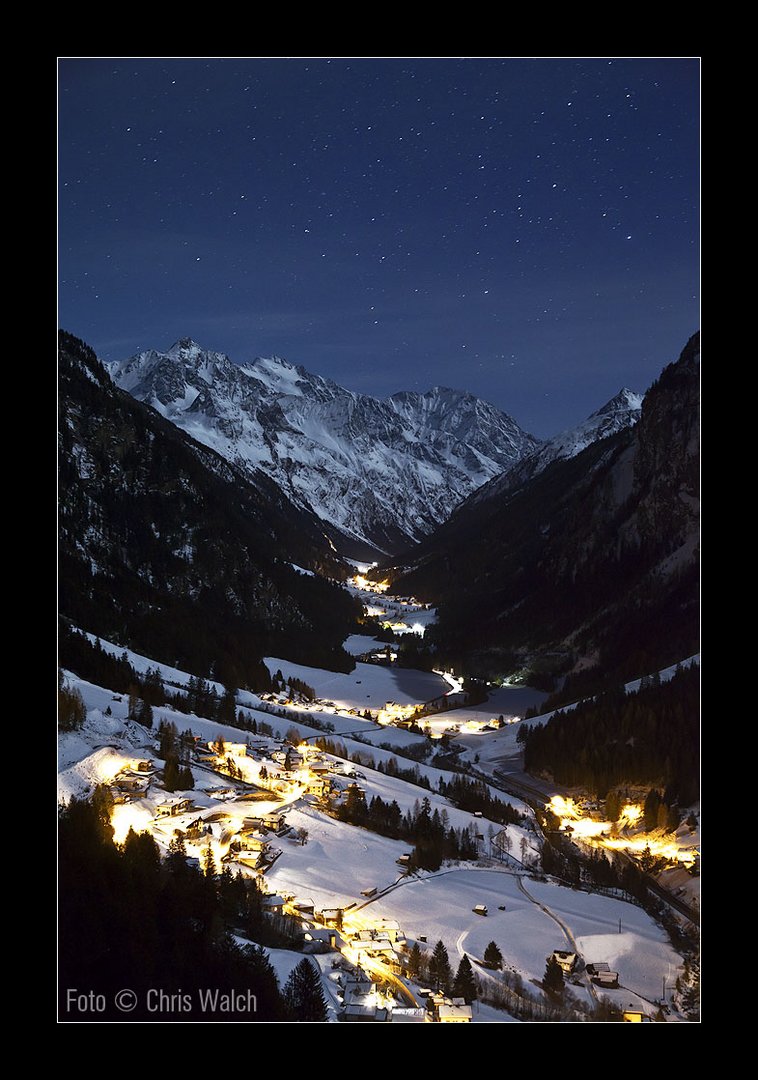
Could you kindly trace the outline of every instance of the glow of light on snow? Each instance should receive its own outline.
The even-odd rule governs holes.
[[[622,807],[618,821],[618,824],[623,827],[630,826],[634,826],[638,824],[642,816],[643,810],[639,804],[627,803]]]
[[[114,842],[119,844],[125,841],[130,829],[133,829],[135,833],[150,832],[153,817],[146,808],[128,804],[114,806],[111,817],[111,822],[114,832]]]
[[[547,808],[560,819],[561,829],[569,831],[573,839],[581,839],[612,850],[624,851],[630,854],[641,856],[647,855],[690,866],[695,863],[696,853],[692,848],[682,848],[671,834],[665,834],[662,830],[634,835],[610,835],[618,829],[636,828],[642,820],[643,810],[639,804],[627,803],[622,808],[617,825],[609,821],[595,819],[584,814],[581,808],[572,798],[554,795],[547,804]]]

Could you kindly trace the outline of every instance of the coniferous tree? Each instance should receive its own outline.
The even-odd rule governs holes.
[[[552,997],[560,997],[564,990],[564,975],[563,970],[555,957],[551,955],[548,959],[546,965],[545,973],[543,977],[543,987],[547,994]]]
[[[453,985],[453,996],[463,998],[468,1004],[476,999],[477,995],[476,986],[473,969],[467,955],[464,954],[460,962]]]
[[[325,1022],[327,1017],[327,1007],[319,974],[313,963],[306,957],[292,971],[285,985],[284,992],[285,1003],[295,1022]]]
[[[442,940],[439,940],[435,946],[429,965],[429,976],[434,988],[445,993],[449,992],[452,976],[452,971],[447,950]]]
[[[216,877],[216,865],[210,838],[209,837],[208,842],[203,854],[203,872],[207,878],[212,879]]]
[[[415,942],[410,952],[408,962],[407,969],[409,978],[416,980],[420,976],[421,972],[423,956],[418,942]]]
[[[501,951],[495,942],[491,941],[487,946],[485,950],[483,959],[486,966],[493,969],[498,970],[502,968],[503,957]]]

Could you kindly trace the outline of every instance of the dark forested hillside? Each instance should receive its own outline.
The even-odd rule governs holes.
[[[181,841],[174,841],[164,861],[151,835],[130,833],[121,848],[113,844],[106,790],[100,788],[91,802],[72,801],[59,812],[59,929],[60,1017],[67,1022],[266,1022],[290,1020],[274,972],[264,951],[253,945],[238,945],[231,936],[231,928],[265,944],[288,944],[266,918],[257,881],[224,873],[204,872],[188,863]],[[203,1006],[208,991],[219,993]],[[225,1008],[228,1000],[238,1007]]]
[[[699,667],[693,665],[678,671],[668,683],[653,680],[633,694],[617,689],[579,703],[569,711],[557,711],[549,721],[526,730],[524,764],[530,772],[549,772],[559,783],[588,787],[603,795],[613,786],[628,783],[657,784],[665,789],[668,800],[687,805],[698,797],[699,759]]]
[[[264,686],[268,677],[259,658],[267,653],[349,670],[353,664],[340,645],[354,623],[356,605],[346,592],[322,578],[299,574],[290,562],[339,575],[329,544],[314,516],[293,507],[272,481],[262,476],[255,482],[114,385],[90,348],[70,334],[60,334],[60,606],[62,615],[81,627],[167,663],[237,685]]]
[[[646,394],[639,424],[592,445],[571,460],[557,461],[519,487],[479,502],[469,500],[436,534],[402,560],[414,569],[396,574],[395,589],[438,602],[440,622],[428,635],[445,657],[481,674],[500,675],[524,663],[560,672],[596,666],[615,681],[652,671],[696,652],[698,636],[698,340],[696,335]]]

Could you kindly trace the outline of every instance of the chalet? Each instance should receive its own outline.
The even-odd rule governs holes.
[[[324,761],[311,761],[308,765],[310,772],[316,775],[325,775],[334,769],[331,763]]]
[[[280,834],[287,830],[288,827],[286,823],[285,814],[274,812],[262,816],[260,819],[261,826],[270,831]]]
[[[330,777],[319,776],[311,776],[306,783],[306,789],[308,793],[318,798],[326,798],[332,793],[333,783]]]
[[[239,850],[251,852],[264,852],[268,850],[270,846],[270,842],[257,833],[241,832],[235,839],[234,843],[238,846]]]
[[[443,1023],[468,1023],[472,1022],[472,1011],[471,1006],[465,1005],[451,1005],[442,1004],[436,1009],[438,1022]]]
[[[391,1011],[390,1021],[394,1023],[426,1023],[428,1015],[426,1010],[422,1008],[396,1008]]]
[[[243,757],[247,756],[247,743],[235,743],[224,741],[223,744],[223,756]]]
[[[603,970],[595,973],[591,978],[592,982],[596,985],[609,989],[618,988],[619,984],[619,973],[611,970]]]
[[[407,866],[411,863],[412,855],[411,853],[403,853],[396,859],[396,863],[402,866]]]
[[[144,791],[146,786],[143,780],[136,778],[118,777],[115,782],[115,786],[119,791],[126,792],[139,792]]]
[[[367,1004],[372,997],[375,997],[377,989],[377,984],[367,979],[358,977],[346,979],[342,991],[343,1005],[352,1005]]]
[[[266,864],[265,852],[240,850],[234,853],[230,853],[225,859],[233,859],[240,864],[255,870],[259,869]]]
[[[170,798],[156,805],[156,813],[158,817],[176,816],[180,814],[185,813],[192,809],[192,800],[189,798]]]
[[[311,902],[298,902],[293,905],[296,912],[303,917],[313,917],[314,913],[314,904]]]
[[[405,941],[405,936],[398,923],[394,920],[384,919],[379,919],[376,924],[376,930],[380,933],[385,936],[391,941],[396,942]]]
[[[132,762],[130,767],[133,772],[145,774],[154,771],[154,762],[150,759],[137,759]]]
[[[486,905],[480,904],[476,904],[472,909],[473,913],[482,916],[488,916],[488,909]]]
[[[341,1015],[342,1022],[387,1022],[389,1019],[389,1012],[387,1008],[382,1007],[378,1007],[374,1004],[358,1004],[354,1005],[348,1005],[343,1008]]]
[[[274,895],[265,896],[262,901],[263,906],[266,911],[273,914],[282,915],[285,901],[281,895],[273,894]]]
[[[577,962],[577,954],[573,952],[560,950],[553,950],[552,957],[558,964],[565,974],[570,974],[574,969]]]
[[[370,898],[376,896],[378,890],[376,886],[374,886],[361,890],[360,894],[365,897]]]
[[[210,825],[204,821],[201,817],[197,817],[187,825],[184,831],[185,838],[193,841],[199,839],[204,835],[210,832]]]

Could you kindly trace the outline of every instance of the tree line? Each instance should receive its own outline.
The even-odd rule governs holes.
[[[689,805],[698,797],[699,754],[699,668],[692,665],[677,671],[668,682],[653,682],[629,694],[622,688],[606,691],[595,698],[579,702],[572,710],[556,712],[547,722],[519,731],[519,740],[523,742],[525,768],[532,773],[549,772],[557,782],[570,786],[580,785],[595,791],[602,797],[610,788],[627,783],[653,783],[664,788],[664,799],[667,804]]]
[[[376,795],[367,803],[363,789],[353,786],[348,788],[345,800],[331,811],[340,820],[395,839],[407,840],[413,847],[409,864],[411,869],[439,870],[444,860],[477,860],[478,854],[475,827],[455,829],[450,823],[447,811],[432,810],[430,801],[427,796],[404,814],[396,801],[388,803]]]

